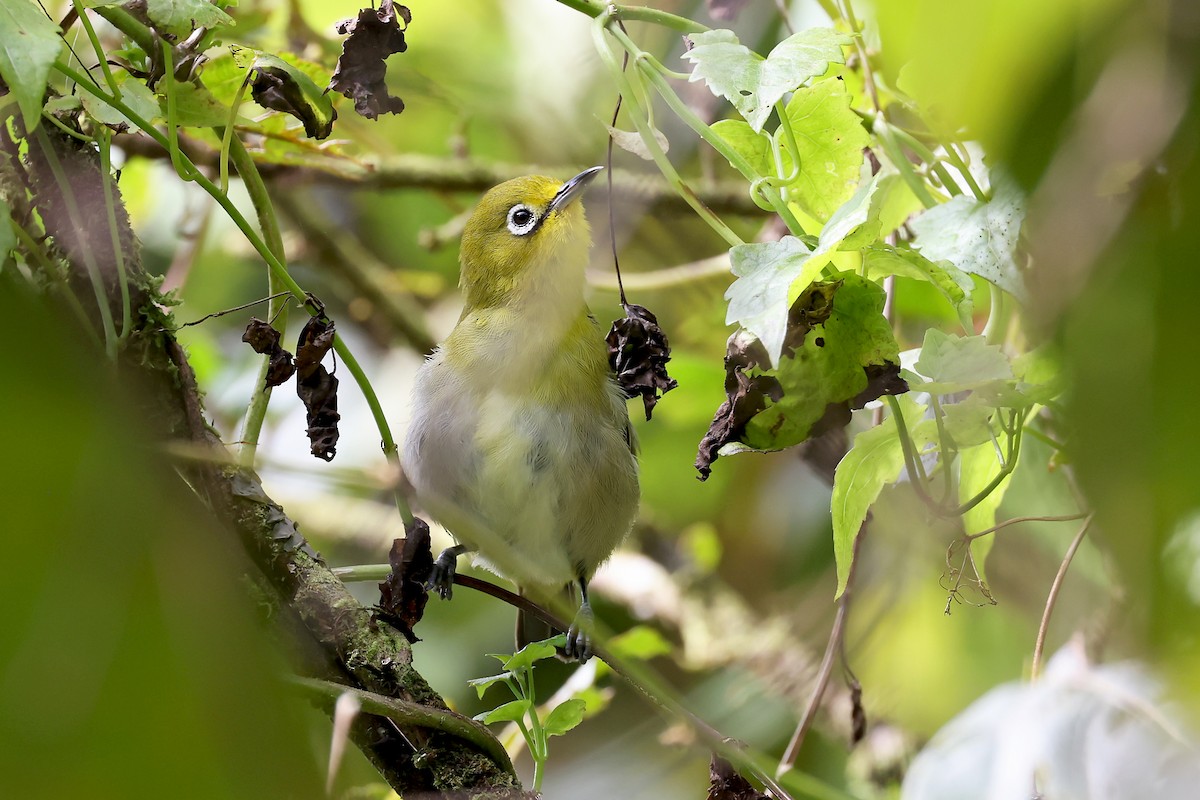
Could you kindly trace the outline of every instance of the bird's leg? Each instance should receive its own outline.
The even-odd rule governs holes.
[[[581,605],[567,632],[564,654],[567,658],[577,660],[581,663],[585,662],[592,656],[592,647],[591,632],[594,622],[594,615],[588,599],[588,581],[584,575],[580,574],[577,581],[581,591]]]
[[[471,548],[460,544],[444,549],[436,560],[424,587],[428,591],[433,591],[443,600],[451,599],[456,567],[457,557],[471,550]]]

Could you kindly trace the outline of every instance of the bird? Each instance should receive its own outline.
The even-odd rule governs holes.
[[[403,447],[402,464],[420,506],[451,533],[457,544],[439,554],[427,587],[449,600],[458,557],[471,552],[474,563],[514,582],[521,593],[544,598],[578,588],[581,601],[559,654],[569,660],[586,661],[593,651],[588,581],[632,529],[640,498],[635,437],[626,407],[626,398],[609,365],[605,334],[585,302],[585,269],[591,244],[589,227],[579,197],[602,167],[592,167],[564,182],[541,176],[517,177],[488,190],[470,216],[461,235],[460,282],[464,303],[460,319],[446,339],[419,368],[414,379],[411,420]],[[549,637],[554,632],[534,616],[521,610],[517,624],[517,647]]]

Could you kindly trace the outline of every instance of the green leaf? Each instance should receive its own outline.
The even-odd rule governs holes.
[[[785,236],[779,241],[738,245],[730,249],[731,270],[738,279],[726,291],[725,298],[729,303],[725,324],[739,324],[755,335],[764,344],[772,364],[778,364],[783,346],[787,326],[792,284],[799,282],[798,294],[815,279],[823,266],[819,261],[811,260],[809,248],[797,237]]]
[[[857,241],[865,240],[861,244],[868,244],[878,237],[880,224],[879,215],[882,204],[891,188],[898,180],[898,174],[891,168],[881,170],[873,175],[869,175],[869,167],[863,166],[867,174],[853,195],[835,211],[822,228],[817,245],[813,252],[813,258],[837,250],[845,244],[852,246],[847,240],[852,238]]]
[[[772,154],[770,138],[767,134],[756,132],[745,122],[740,120],[722,120],[713,124],[712,129],[748,162],[757,174],[764,177],[776,176],[777,172]],[[781,152],[784,170],[790,172],[791,159],[784,148]]]
[[[5,0],[0,6],[0,76],[13,94],[21,111],[25,128],[31,132],[38,126],[50,71],[64,44],[58,27],[33,0]]]
[[[826,80],[795,92],[785,110],[796,138],[801,167],[797,181],[791,188],[793,197],[812,216],[822,221],[827,220],[855,192],[864,158],[863,150],[871,140],[860,119],[850,108],[851,97],[840,80]]]
[[[873,280],[879,280],[888,275],[894,275],[928,282],[934,286],[957,312],[960,323],[966,331],[973,331],[972,278],[949,262],[934,263],[915,250],[903,245],[898,246],[876,243],[862,250],[863,274]]]
[[[775,104],[788,92],[795,90],[809,80],[825,73],[830,63],[845,63],[842,47],[853,42],[853,37],[831,29],[813,28],[793,35],[779,43],[765,59],[740,43],[734,33],[728,30],[715,30],[688,35],[693,47],[682,56],[693,63],[692,82],[704,80],[712,92],[729,100],[743,116],[755,132],[761,131]]]
[[[995,445],[990,441],[962,450],[959,454],[959,500],[963,504],[981,491],[995,478],[1001,468],[998,458]],[[963,530],[968,533],[976,533],[992,527],[996,524],[996,514],[1011,481],[1011,472],[984,500],[963,514]],[[994,541],[994,534],[977,539],[972,542],[972,556],[980,579],[985,580],[985,563]],[[997,438],[1002,451],[1007,448],[1009,436],[1002,431]]]
[[[1016,258],[1019,234],[1025,214],[1025,198],[1016,182],[999,170],[994,170],[991,177],[993,196],[986,204],[966,195],[956,196],[947,202],[926,211],[909,223],[917,236],[915,242],[922,255],[935,262],[948,261],[964,272],[977,275],[1020,299],[1025,297],[1024,282]]]
[[[160,107],[158,100],[152,91],[140,80],[126,73],[119,73],[115,77],[121,92],[120,101],[150,124],[165,118],[165,113]],[[139,126],[129,119],[118,109],[90,93],[80,92],[80,99],[84,108],[93,119],[102,124],[112,126],[126,125],[132,130],[140,130]]]
[[[840,597],[845,589],[853,556],[854,543],[870,507],[875,501],[884,486],[896,481],[904,466],[904,456],[895,419],[889,416],[882,424],[864,430],[855,437],[851,448],[842,459],[835,471],[831,502],[834,551],[837,576],[836,597]],[[917,407],[909,398],[901,398],[902,407],[907,405],[912,411],[912,418],[917,419]],[[910,413],[905,410],[906,421]]]
[[[521,699],[506,703],[489,711],[478,714],[472,719],[488,724],[499,722],[516,722],[522,720],[533,704],[527,699]]]
[[[543,729],[547,737],[562,735],[579,725],[583,719],[586,706],[585,700],[574,698],[565,701],[554,708],[543,722]]]
[[[670,653],[672,649],[670,642],[656,629],[646,625],[638,625],[609,640],[608,648],[616,657],[622,659],[645,660]]]
[[[206,87],[186,82],[177,82],[170,88],[174,95],[176,122],[180,127],[195,127],[206,128],[226,125],[229,121],[230,108],[222,104]],[[165,118],[167,111],[167,99],[165,95],[165,81],[159,82],[161,115]]]
[[[560,647],[565,645],[565,638],[562,634],[543,641],[530,643],[511,656],[502,658],[504,662],[504,669],[511,672],[519,672],[529,668],[537,661],[552,657],[556,654],[556,646]]]
[[[480,699],[482,698],[488,688],[497,683],[502,682],[514,677],[513,672],[507,671],[496,675],[469,680],[468,685],[475,688]]]
[[[233,26],[235,22],[227,13],[207,0],[146,0],[146,13],[151,21],[174,32],[189,31],[197,27],[211,28],[220,25]]]
[[[990,420],[997,409],[982,398],[975,392],[961,402],[943,405],[944,424],[947,434],[960,450],[991,441],[991,429]]]
[[[930,381],[920,386],[920,390],[940,394],[949,394],[979,387],[990,382],[1011,380],[1013,376],[1011,365],[999,346],[987,344],[983,336],[960,337],[951,335],[935,328],[929,328],[926,333],[920,356],[914,366],[919,373]]]
[[[16,248],[17,244],[16,234],[12,224],[10,207],[4,200],[0,198],[0,268],[11,251]]]
[[[832,309],[823,323],[813,325],[800,344],[779,360],[777,368],[769,372],[777,378],[783,395],[752,418],[746,425],[743,441],[752,448],[768,450],[791,446],[807,439],[813,426],[825,416],[831,404],[847,403],[868,388],[867,368],[899,364],[899,352],[890,325],[882,314],[886,295],[879,286],[852,273],[842,273],[839,282],[812,284],[811,291],[822,289],[832,294]],[[803,295],[796,305],[804,306]]]

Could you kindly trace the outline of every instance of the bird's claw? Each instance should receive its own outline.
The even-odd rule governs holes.
[[[428,591],[436,593],[443,600],[450,600],[452,596],[454,580],[456,573],[457,554],[451,548],[442,552],[436,560],[428,578],[424,584],[424,588]]]
[[[566,658],[576,660],[581,664],[585,662],[593,655],[591,631],[594,621],[594,616],[589,606],[583,605],[572,622],[566,635],[566,640],[563,652]]]

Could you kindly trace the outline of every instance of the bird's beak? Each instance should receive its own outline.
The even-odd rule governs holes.
[[[605,167],[601,166],[595,166],[582,172],[565,182],[558,192],[549,204],[549,211],[559,211],[566,207],[580,197],[592,179]]]

